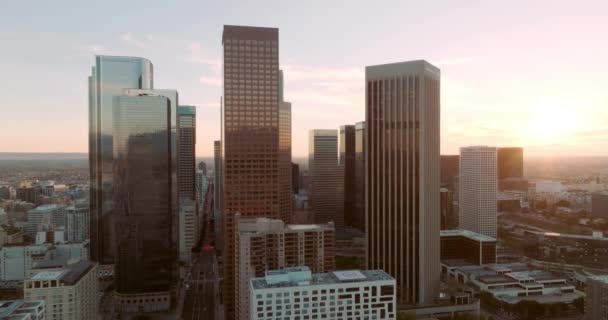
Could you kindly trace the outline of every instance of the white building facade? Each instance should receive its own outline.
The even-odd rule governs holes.
[[[485,146],[473,146],[460,148],[459,198],[459,228],[468,230],[482,234],[496,239],[497,232],[497,148]]]
[[[296,319],[396,319],[396,280],[382,270],[354,270],[312,274],[307,267],[292,268],[267,272],[265,277],[251,279],[250,284],[250,312],[252,320]]]
[[[198,216],[196,210],[196,204],[194,200],[184,198],[180,199],[179,212],[179,246],[180,260],[185,261],[189,261],[191,256],[191,249],[195,246],[198,239],[198,226],[199,228]]]

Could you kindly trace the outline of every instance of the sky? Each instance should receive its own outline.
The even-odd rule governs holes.
[[[139,56],[149,58],[154,65],[154,88],[178,89],[181,104],[197,106],[197,156],[210,156],[213,152],[213,141],[220,138],[220,111],[222,51],[221,39],[223,24],[279,27],[279,63],[285,74],[285,99],[292,102],[293,157],[307,156],[309,129],[330,129],[364,120],[364,69],[368,65],[423,59],[441,68],[441,154],[458,154],[459,147],[473,145],[524,146],[526,156],[608,156],[608,1],[484,1],[480,0],[442,1],[317,1],[208,1],[37,1],[0,1],[0,152],[87,152],[87,80],[96,54]]]

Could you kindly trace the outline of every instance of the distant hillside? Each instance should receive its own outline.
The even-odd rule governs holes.
[[[0,152],[0,160],[85,160],[89,158],[87,153],[31,153],[7,152]]]

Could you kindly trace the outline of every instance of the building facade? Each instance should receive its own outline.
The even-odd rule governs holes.
[[[282,219],[288,215],[281,206],[282,163],[280,156],[280,135],[279,44],[278,29],[272,28],[233,26],[225,25],[222,38],[224,67],[222,123],[221,208],[224,245],[224,295],[226,319],[235,319],[235,275],[231,271],[235,263],[234,240],[234,215],[239,212],[242,217],[266,217],[276,219]]]
[[[440,86],[440,70],[427,62],[420,60],[414,61],[366,67],[366,134],[365,145],[366,161],[365,165],[366,175],[366,269],[382,269],[395,278],[397,285],[397,300],[399,304],[429,304],[438,294],[440,278],[439,260],[440,256],[439,240],[440,220],[440,156],[439,152]]]
[[[194,201],[196,198],[195,171],[195,155],[196,133],[196,108],[193,106],[177,106],[177,129],[179,142],[177,148],[177,163],[178,199],[186,198]]]
[[[440,160],[441,158],[441,182],[442,186],[444,186],[449,190],[454,191],[458,191],[455,188],[456,178],[459,174],[459,167],[460,155],[441,155]]]
[[[249,282],[251,278],[263,276],[267,270],[298,266],[306,266],[315,272],[326,272],[334,270],[335,246],[335,232],[333,223],[321,225],[286,225],[283,221],[264,218],[241,218],[237,216],[237,235],[235,247],[237,260],[234,271],[237,277],[236,297],[237,319],[245,320],[250,319],[249,310]]]
[[[588,278],[586,282],[586,293],[585,320],[608,320],[608,276],[594,276]]]
[[[280,209],[283,221],[290,222],[293,214],[292,174],[292,167],[291,128],[291,103],[289,102],[281,101],[279,108],[279,149],[280,185]]]
[[[67,207],[66,210],[66,216],[65,235],[66,241],[71,242],[82,242],[89,239],[90,222],[89,207],[88,205],[80,205],[76,205]]]
[[[50,319],[46,317],[45,302],[41,300],[36,301],[12,300],[0,301],[0,319],[21,320],[41,320]]]
[[[46,319],[66,320],[97,319],[99,307],[98,286],[96,271],[97,264],[89,261],[80,261],[63,269],[57,270],[49,270],[37,271],[28,279],[24,283],[24,299],[27,301],[44,301],[46,306]]]
[[[396,305],[396,280],[382,270],[362,270],[338,271],[326,273],[312,273],[308,267],[296,267],[266,272],[266,276],[250,279],[250,312],[252,320],[305,319],[384,319],[388,320],[397,318]]]
[[[465,147],[460,149],[459,199],[459,228],[473,231],[494,238],[497,236],[497,152],[495,147],[479,146]]]
[[[191,253],[191,249],[194,248],[198,239],[198,228],[199,224],[196,209],[196,204],[193,200],[181,197],[179,205],[179,252],[180,260],[185,262],[190,261]]]
[[[440,234],[441,248],[441,260],[458,260],[465,261],[471,265],[495,264],[497,261],[497,243],[496,239],[467,230],[442,230]]]
[[[594,217],[601,218],[608,218],[608,192],[596,192],[591,195],[591,213]]]
[[[524,172],[523,148],[519,147],[501,147],[497,149],[497,175],[499,180],[510,178],[524,178]]]
[[[355,137],[356,133],[355,125],[344,125],[340,127],[339,136],[339,162],[343,172],[343,188],[344,192],[343,196],[344,202],[343,206],[344,216],[344,225],[353,227],[355,218],[356,184],[356,173],[355,162],[356,155],[355,151],[356,145]]]
[[[45,204],[28,211],[27,216],[28,221],[24,229],[26,235],[32,238],[35,237],[36,233],[40,231],[52,231],[65,226],[66,212],[66,206],[55,204]]]
[[[177,282],[177,260],[178,260],[176,184],[175,123],[177,92],[170,90],[126,90],[124,95],[115,97],[113,114],[114,160],[114,215],[116,235],[116,256],[115,265],[117,294],[124,296],[147,293],[169,292]]]
[[[326,223],[332,221],[339,227],[344,226],[344,173],[338,157],[338,130],[324,129],[315,129],[309,131],[309,171],[311,182],[310,190],[308,194],[314,223]]]
[[[356,123],[355,128],[355,211],[353,219],[353,226],[359,230],[365,232],[365,121]]]
[[[105,56],[96,56],[91,75],[88,80],[89,90],[89,128],[90,216],[91,258],[101,264],[114,264],[114,245],[112,213],[113,207],[113,177],[114,162],[113,151],[113,98],[123,94],[123,89],[132,88],[153,89],[153,67],[151,62],[145,58]]]

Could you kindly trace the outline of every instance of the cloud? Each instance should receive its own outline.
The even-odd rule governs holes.
[[[186,60],[191,63],[210,66],[218,70],[219,73],[222,63],[221,58],[212,54],[198,42],[190,42],[187,46],[187,50],[188,54]]]
[[[129,45],[142,49],[147,49],[152,47],[151,41],[153,41],[154,37],[154,36],[149,35],[144,37],[145,39],[146,40],[141,40],[136,37],[132,34],[132,33],[128,32],[120,35],[120,40]]]

